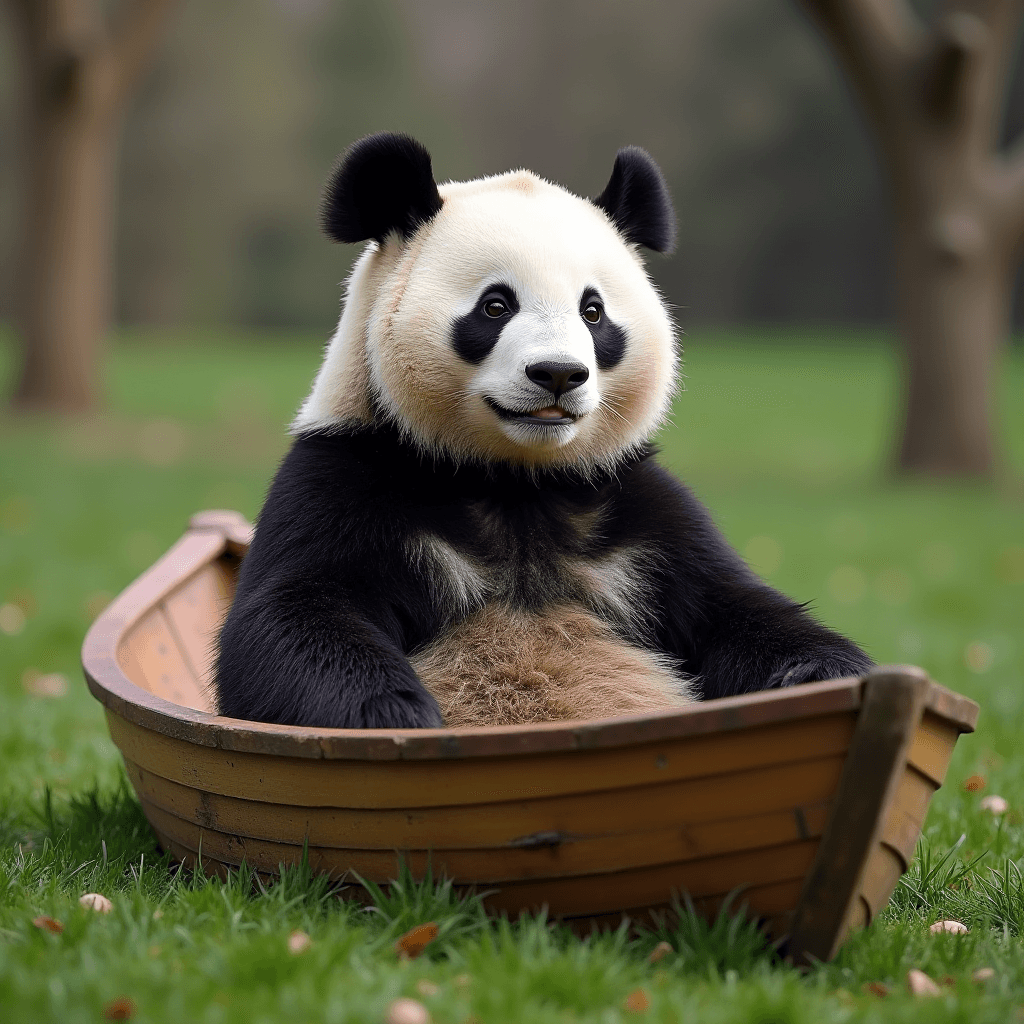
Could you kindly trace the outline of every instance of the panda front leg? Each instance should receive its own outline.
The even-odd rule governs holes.
[[[398,626],[385,609],[364,598],[360,602],[328,585],[316,586],[305,580],[292,586],[274,585],[272,594],[260,594],[260,589],[271,589],[268,582],[236,600],[221,631],[218,660],[219,713],[233,717],[283,724],[344,728],[440,728],[444,721],[434,699],[419,680],[395,638]]]
[[[693,667],[704,699],[863,674],[873,665],[871,659],[854,643],[817,622],[799,605],[763,584],[724,588],[709,604],[701,618],[701,626],[694,633],[689,662]]]

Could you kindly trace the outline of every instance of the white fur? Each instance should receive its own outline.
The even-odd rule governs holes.
[[[486,582],[477,567],[468,559],[440,537],[432,534],[423,534],[407,545],[407,555],[419,574],[429,584],[436,604],[452,618],[462,618],[475,609],[483,606],[487,592]]]
[[[647,631],[653,624],[651,620],[652,594],[651,563],[657,559],[653,552],[641,547],[615,548],[597,559],[574,559],[570,565],[582,579],[592,608],[606,617],[640,631]]]
[[[540,466],[574,465],[584,469],[615,463],[624,453],[646,441],[665,418],[676,385],[677,359],[673,325],[634,248],[626,244],[601,209],[555,185],[524,171],[440,187],[442,211],[405,242],[396,236],[368,245],[349,278],[344,311],[312,390],[293,423],[293,433],[372,422],[374,402],[425,452],[444,452],[456,458]],[[492,352],[477,366],[460,359],[450,343],[453,321],[473,309],[488,289],[499,282],[514,288],[521,305]],[[488,397],[507,408],[528,410],[548,405],[551,397],[524,376],[527,364],[549,359],[579,361],[591,371],[587,382],[558,401],[577,421],[554,429],[501,419],[485,402]],[[578,310],[582,292],[596,287],[611,319],[626,331],[627,345],[623,360],[606,372],[597,367],[591,336]]]

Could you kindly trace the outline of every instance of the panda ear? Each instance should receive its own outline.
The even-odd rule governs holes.
[[[424,146],[407,135],[384,132],[363,138],[352,145],[337,162],[325,188],[321,205],[321,223],[326,234],[334,241],[352,243],[374,238],[380,242],[393,230],[408,239],[419,226],[441,211],[442,202],[433,177],[430,155]]]
[[[656,252],[670,253],[675,249],[676,227],[674,210],[667,186],[658,166],[646,151],[638,147],[626,147],[618,151],[610,180],[602,193],[591,201],[606,213],[628,242],[644,246]]]

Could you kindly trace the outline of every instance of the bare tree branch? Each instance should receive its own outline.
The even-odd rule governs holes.
[[[940,16],[935,25],[932,48],[924,57],[922,71],[922,97],[925,109],[932,118],[941,123],[948,124],[963,117],[965,113],[968,79],[977,74],[979,59],[989,41],[989,32],[985,23],[976,15],[962,11],[951,11]]]
[[[829,37],[847,72],[876,116],[889,122],[895,96],[904,92],[904,78],[919,58],[927,36],[926,30],[906,0],[801,0],[802,4],[818,22]]]
[[[167,17],[176,0],[133,0],[119,25],[112,31],[108,54],[111,60],[113,81],[113,97],[116,103],[123,102],[148,61],[159,38]]]
[[[991,152],[997,144],[1008,66],[1017,42],[1024,5],[1020,0],[950,0],[936,19],[930,50],[921,61],[921,98],[926,111],[939,125],[965,131],[968,144],[978,153]]]

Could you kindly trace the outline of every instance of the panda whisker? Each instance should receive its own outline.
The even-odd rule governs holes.
[[[604,397],[602,397],[599,407],[612,413],[628,425],[630,422],[627,417],[620,412],[614,405],[611,400]]]

